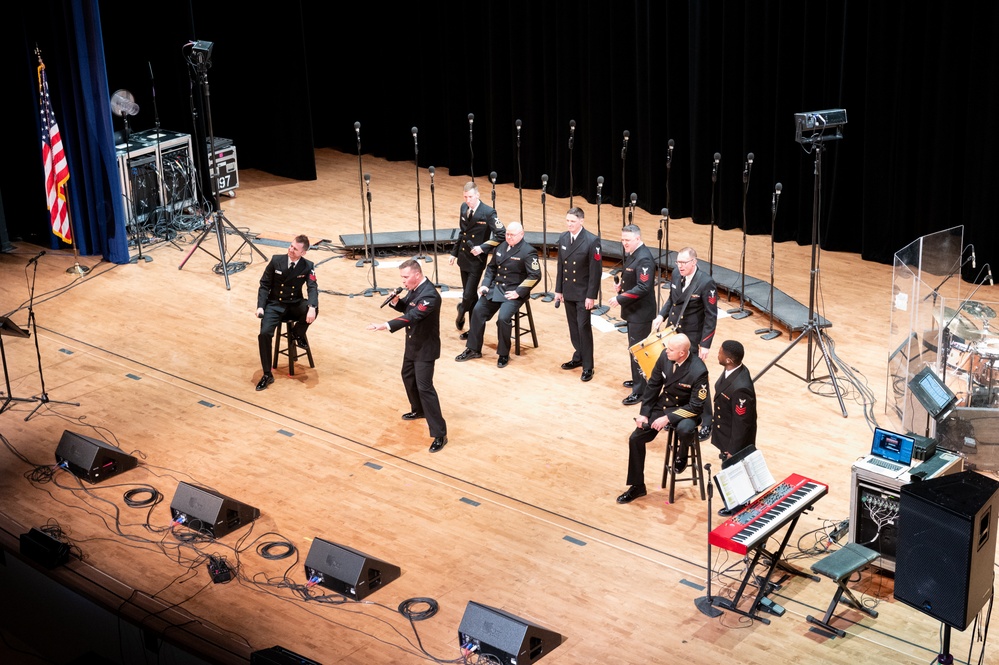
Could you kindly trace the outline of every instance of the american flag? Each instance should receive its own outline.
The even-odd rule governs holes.
[[[72,242],[72,237],[68,206],[65,190],[70,174],[61,136],[51,104],[45,66],[39,54],[38,76],[39,80],[41,124],[41,141],[47,203],[50,214],[53,234],[67,242]]]

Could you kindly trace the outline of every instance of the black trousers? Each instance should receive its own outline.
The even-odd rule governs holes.
[[[635,344],[643,340],[650,335],[652,328],[652,321],[646,322],[628,322],[627,331],[629,348]],[[632,393],[642,396],[647,385],[647,381],[643,375],[639,365],[632,354],[628,353],[631,365],[631,379],[634,384],[632,389]]]
[[[461,269],[460,274],[463,288],[461,301],[459,306],[461,312],[470,315],[478,299],[478,288],[482,278],[485,268],[485,263],[475,265],[469,270]]]
[[[268,302],[264,307],[264,314],[262,318],[258,340],[260,358],[264,374],[272,374],[272,356],[273,338],[275,331],[282,321],[289,320],[296,322],[291,331],[293,335],[305,338],[309,324],[305,320],[308,310],[308,303],[305,299],[296,303],[288,303]]]
[[[434,438],[445,436],[447,432],[446,423],[442,415],[439,398],[433,383],[433,379],[435,368],[435,360],[423,361],[404,359],[401,372],[403,383],[413,412],[421,413],[425,415],[429,428],[430,436]]]
[[[646,445],[660,433],[650,426],[646,428],[636,428],[632,433],[629,440],[629,454],[627,484],[631,486],[645,485],[644,471],[646,458]],[[697,430],[697,419],[684,419],[674,426],[679,447],[679,459],[685,459],[688,453],[690,445],[696,444]],[[649,417],[649,423],[663,416],[665,411],[656,409]]]
[[[501,356],[510,356],[513,319],[525,300],[520,298],[499,302],[493,301],[485,297],[481,297],[473,308],[468,337],[466,344],[467,348],[481,353],[486,323],[498,312],[497,324],[497,354]]]
[[[572,360],[576,362],[582,362],[582,370],[592,370],[594,366],[593,337],[590,310],[585,309],[585,301],[570,301],[563,301],[572,345],[574,349]]]

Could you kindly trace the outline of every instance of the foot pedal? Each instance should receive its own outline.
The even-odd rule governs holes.
[[[207,567],[212,579],[213,583],[218,584],[227,582],[232,579],[232,572],[224,558],[211,555],[207,563]]]
[[[785,612],[785,608],[765,596],[760,602],[759,607],[763,610],[775,616],[782,616]]]

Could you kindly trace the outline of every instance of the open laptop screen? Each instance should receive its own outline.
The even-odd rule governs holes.
[[[907,466],[911,465],[915,441],[911,436],[895,433],[876,426],[873,438],[871,451],[872,455]]]

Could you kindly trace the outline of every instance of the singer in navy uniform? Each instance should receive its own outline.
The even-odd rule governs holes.
[[[711,441],[719,450],[722,460],[726,460],[743,449],[756,443],[757,425],[757,409],[755,388],[749,370],[742,364],[745,352],[742,344],[735,340],[725,340],[719,349],[718,362],[724,369],[714,385],[714,411]]]
[[[566,371],[582,366],[581,380],[585,382],[592,379],[594,367],[593,337],[590,312],[594,308],[599,291],[602,272],[602,263],[599,237],[583,228],[584,211],[576,206],[566,212],[567,231],[560,236],[558,243],[558,262],[555,292],[556,307],[560,301],[565,305],[565,312],[574,353],[571,359],[560,366]]]
[[[667,338],[665,351],[661,354],[652,372],[642,399],[640,414],[635,420],[636,428],[630,436],[627,482],[629,489],[617,498],[617,503],[628,503],[647,493],[644,476],[647,443],[653,440],[664,427],[672,425],[679,447],[674,470],[678,474],[686,468],[689,446],[696,445],[697,424],[708,394],[708,372],[702,360],[690,352],[690,343],[687,337],[678,334]]]
[[[318,314],[318,290],[313,263],[304,257],[310,246],[309,239],[304,235],[298,235],[290,245],[286,255],[274,255],[266,267],[259,283],[256,314],[261,321],[258,343],[263,375],[255,387],[258,391],[266,389],[274,380],[272,373],[272,343],[275,330],[283,320],[295,320],[288,343],[296,343],[300,348],[308,349],[306,331]],[[307,296],[302,295],[305,286]]]
[[[689,338],[692,346],[702,361],[707,359],[716,328],[717,314],[717,287],[711,276],[705,271],[698,269],[697,254],[693,248],[687,247],[677,252],[676,269],[672,274],[670,292],[652,326],[657,329],[664,321]],[[699,436],[701,440],[707,439],[710,434],[712,418],[711,399],[705,405]]]
[[[621,306],[621,316],[627,323],[628,346],[630,347],[648,337],[652,329],[652,322],[656,315],[655,286],[655,262],[651,252],[642,240],[640,227],[633,225],[626,225],[621,232],[621,243],[625,254],[622,273],[617,288],[618,294],[607,302],[610,308]],[[629,353],[631,365],[631,379],[624,382],[625,387],[631,388],[631,393],[621,401],[627,406],[640,403],[647,382],[636,359]]]
[[[466,314],[470,314],[477,301],[477,290],[491,252],[505,240],[505,230],[494,209],[482,202],[479,197],[479,191],[474,182],[467,182],[464,187],[463,202],[460,210],[459,237],[451,252],[448,265],[458,264],[463,290],[462,300],[457,304],[458,314],[455,322],[457,330],[463,330]]]
[[[537,252],[534,247],[523,241],[524,233],[522,224],[514,222],[507,227],[505,240],[495,251],[479,288],[480,297],[472,312],[466,348],[455,360],[461,362],[474,358],[480,358],[486,322],[499,311],[497,322],[497,367],[504,368],[509,362],[513,318],[522,305],[530,297],[530,292],[540,280],[541,271]]]
[[[418,261],[409,258],[400,265],[400,277],[407,294],[400,299],[398,289],[386,302],[402,314],[388,322],[368,325],[368,330],[406,330],[406,342],[401,374],[411,409],[401,417],[406,421],[426,418],[432,442],[429,451],[433,453],[442,449],[447,444],[447,427],[441,411],[438,394],[433,383],[436,359],[440,357],[440,309],[442,300],[433,283],[425,277]]]

